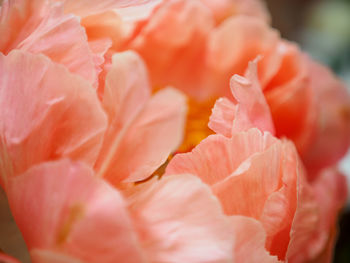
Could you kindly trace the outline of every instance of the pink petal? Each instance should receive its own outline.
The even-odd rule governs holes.
[[[275,256],[271,256],[265,249],[266,233],[260,222],[254,219],[248,217],[240,216],[232,216],[231,220],[233,235],[235,237],[234,250],[234,262],[239,262],[254,263],[258,262],[265,263],[281,262]]]
[[[98,39],[89,41],[89,46],[94,55],[94,61],[96,69],[97,74],[101,73],[103,69],[103,65],[105,62],[105,57],[104,57],[109,49],[112,45],[112,43],[110,39],[106,38],[101,38],[103,39]]]
[[[261,89],[257,75],[257,60],[249,63],[247,77],[245,78],[235,74],[231,79],[231,83],[230,83],[232,94],[237,102],[236,105],[230,102],[225,99],[221,99],[214,107],[208,126],[217,133],[221,133],[229,137],[236,132],[247,130],[250,128],[256,127],[263,131],[268,131],[274,134],[274,126],[269,108]],[[230,128],[231,132],[228,132]]]
[[[170,88],[161,90],[151,98],[149,92],[149,85],[145,68],[140,58],[133,53],[125,52],[114,56],[112,70],[107,74],[106,89],[103,101],[104,106],[109,115],[110,123],[96,167],[99,175],[104,176],[114,184],[123,180],[132,181],[143,180],[152,174],[160,165],[164,163],[171,152],[175,151],[181,142],[185,117],[185,101],[184,96],[175,90]]]
[[[82,19],[81,23],[84,27],[86,31],[89,41],[99,41],[108,39],[111,43],[112,48],[116,50],[120,49],[120,48],[128,38],[131,32],[123,22],[121,17],[113,10],[109,10],[102,13],[96,13],[98,14],[88,16]]]
[[[225,213],[231,215],[242,215],[260,219],[264,205],[268,197],[278,189],[280,184],[279,179],[281,151],[281,145],[276,143],[261,153],[257,153],[252,156],[241,164],[232,174],[228,174],[225,179],[212,185],[213,191],[222,203]]]
[[[42,53],[49,57],[56,62],[65,65],[70,71],[83,77],[91,83],[97,83],[97,73],[95,70],[94,56],[89,47],[84,29],[80,26],[79,19],[72,15],[64,15],[62,4],[52,4],[43,0],[27,0],[21,1],[17,0],[11,1],[5,0],[2,6],[0,17],[0,34],[2,37],[0,41],[0,49],[4,54],[8,54],[12,49],[19,49],[35,53]]]
[[[95,14],[104,12],[108,10],[120,8],[132,7],[136,7],[139,5],[147,4],[148,2],[152,2],[156,0],[102,0],[98,1],[92,0],[55,0],[64,2],[65,12],[69,13],[73,13],[79,16],[84,17]]]
[[[123,199],[116,189],[94,176],[92,169],[82,164],[72,162],[66,159],[55,162],[43,163],[30,169],[24,174],[10,179],[7,192],[11,209],[17,224],[21,231],[30,251],[37,257],[50,257],[47,253],[38,253],[37,249],[42,250],[52,250],[86,262],[115,262],[122,257],[128,262],[143,262],[135,233]]]
[[[210,8],[214,15],[218,23],[222,22],[222,21],[230,16],[244,15],[253,17],[258,18],[264,21],[269,22],[271,19],[266,7],[263,1],[257,0],[243,0],[245,1],[237,0],[201,0],[204,4]]]
[[[229,139],[220,135],[212,135],[203,141],[189,153],[175,155],[167,167],[166,174],[171,174],[188,173],[197,175],[205,182],[212,185],[224,179],[238,169],[242,162],[243,162],[256,152],[262,152],[278,140],[267,133],[263,134],[258,129],[252,129],[248,131],[235,134]]]
[[[198,89],[201,85],[198,78],[200,78],[202,73],[205,55],[205,47],[209,32],[214,27],[214,22],[209,9],[204,5],[198,1],[176,0],[169,1],[164,1],[155,9],[150,18],[140,25],[136,30],[136,35],[128,46],[138,52],[145,61],[149,69],[152,82],[156,87],[162,87],[167,85],[171,85],[192,95],[199,96],[207,91]],[[153,55],[155,51],[161,50],[162,55],[157,56]]]
[[[210,185],[215,195],[219,198],[226,214],[233,215],[244,215],[260,221],[266,232],[266,248],[272,255],[276,255],[281,260],[289,259],[293,262],[303,262],[310,258],[308,247],[317,232],[319,219],[318,206],[311,187],[306,180],[302,164],[298,157],[295,147],[291,142],[278,140],[268,133],[262,134],[258,129],[251,129],[246,132],[236,133],[230,139],[220,135],[210,136],[204,140],[190,153],[176,155],[170,162],[166,171],[167,175],[179,173],[190,173],[198,176],[206,183]]]
[[[0,55],[0,77],[1,81],[0,98],[0,107],[7,110],[0,111],[1,124],[0,129],[5,145],[2,150],[6,150],[13,169],[14,174],[20,173],[37,163],[58,158],[62,156],[69,156],[70,158],[82,160],[92,165],[95,161],[102,142],[103,135],[106,128],[106,118],[98,100],[96,93],[89,83],[77,76],[70,73],[63,66],[52,63],[49,59],[41,55],[35,55],[20,51],[13,51],[6,56]]]
[[[306,182],[306,178],[299,176],[297,182],[297,204],[295,213],[293,221],[290,232],[290,240],[287,251],[286,256],[286,260],[292,262],[301,263],[306,261],[310,257],[307,252],[308,247],[313,234],[317,231],[317,227],[319,219],[319,213],[317,203],[315,202],[315,198],[311,188]]]
[[[307,61],[296,45],[284,41],[279,44],[280,51],[283,58],[278,71],[273,78],[267,85],[264,90],[266,99],[269,104],[276,130],[276,136],[281,137],[286,136],[292,140],[296,145],[299,152],[303,152],[308,148],[314,134],[315,118],[314,96],[309,86]]]
[[[313,262],[331,262],[333,254],[337,229],[337,220],[341,209],[345,204],[347,195],[346,178],[334,168],[329,168],[320,172],[320,173],[312,185],[320,211],[320,224],[318,225],[318,229],[309,247],[309,252],[316,260]]]
[[[258,74],[260,82],[263,88],[276,72],[281,62],[281,55],[278,51],[279,36],[277,32],[271,29],[267,24],[260,20],[245,16],[238,16],[227,19],[210,33],[206,50],[206,64],[207,70],[205,78],[204,85],[210,85],[212,94],[218,96],[224,96],[231,97],[227,88],[227,84],[233,74],[244,75],[249,61],[253,60],[259,55],[263,56],[258,65],[259,70]]]
[[[342,82],[329,70],[325,67],[313,61],[309,61],[311,72],[310,77],[311,81],[310,85],[317,104],[317,117],[314,128],[316,132],[312,138],[312,142],[308,150],[302,153],[307,168],[313,172],[334,164],[342,158],[349,148],[350,142],[350,94]]]
[[[143,110],[122,136],[116,149],[103,159],[100,172],[104,171],[104,176],[109,180],[113,182],[117,182],[124,179],[129,182],[143,180],[152,174],[159,166],[165,162],[170,153],[174,152],[181,143],[185,117],[185,102],[183,96],[173,89],[164,89],[156,94],[147,104]]]
[[[143,245],[151,262],[231,262],[232,258],[232,234],[229,230],[230,228],[228,218],[224,216],[218,201],[212,194],[209,188],[201,182],[198,178],[188,175],[175,175],[164,177],[159,180],[155,179],[137,186],[130,192],[126,193],[130,204],[129,209],[136,219],[136,221]]]
[[[228,137],[228,138],[232,136],[232,131],[234,123],[235,118],[237,115],[238,105],[235,104],[230,100],[226,98],[219,98],[215,103],[215,104],[212,110],[212,113],[209,120],[208,127],[212,130],[218,134],[225,135],[223,136]]]

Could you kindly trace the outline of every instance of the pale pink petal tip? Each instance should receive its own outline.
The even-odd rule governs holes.
[[[233,133],[247,130],[250,128],[256,127],[263,131],[267,131],[274,134],[274,126],[270,111],[260,86],[257,76],[257,60],[249,63],[248,70],[245,77],[234,75],[230,80],[231,91],[236,102],[233,102],[225,98],[221,98],[216,102],[212,112],[208,126],[217,133],[221,134],[229,138]]]

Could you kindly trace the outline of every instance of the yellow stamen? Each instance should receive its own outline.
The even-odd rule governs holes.
[[[184,140],[178,151],[179,152],[186,152],[190,151],[204,139],[208,136],[213,133],[208,127],[209,118],[211,114],[211,110],[215,102],[215,99],[210,99],[203,102],[199,102],[194,100],[190,98],[188,102],[188,106],[189,106],[186,125],[185,132]]]

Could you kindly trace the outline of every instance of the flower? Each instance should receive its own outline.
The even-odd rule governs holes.
[[[231,88],[236,104],[226,99],[219,99],[215,104],[209,125],[218,134],[212,135],[205,139],[189,153],[179,154],[172,159],[166,169],[166,175],[174,176],[178,174],[187,173],[196,175],[204,182],[210,186],[213,192],[219,199],[226,214],[233,216],[241,216],[241,222],[252,221],[256,226],[261,228],[260,245],[266,234],[265,247],[270,254],[278,256],[278,259],[290,262],[308,262],[317,258],[325,262],[330,256],[329,251],[335,241],[330,238],[335,232],[335,218],[346,198],[346,189],[344,189],[344,178],[335,170],[324,171],[316,175],[310,175],[315,178],[312,184],[307,183],[307,174],[293,144],[286,139],[280,140],[269,133],[274,132],[272,123],[271,114],[257,81],[256,61],[251,63],[246,78],[236,75],[232,77]],[[327,196],[329,205],[325,205],[324,197]],[[232,228],[239,228],[241,224],[233,225]],[[245,239],[254,239],[242,234]],[[330,194],[324,196],[325,191]]]
[[[0,13],[0,70],[0,185],[5,190],[13,216],[24,237],[33,262],[233,262],[327,262],[331,260],[336,233],[337,216],[346,198],[345,179],[335,166],[350,144],[350,97],[344,86],[331,72],[308,57],[294,44],[280,38],[279,33],[269,26],[270,16],[259,0],[235,1],[188,0],[144,1],[105,0],[97,2],[90,0],[4,0]],[[0,253],[0,260],[11,261],[10,257]]]
[[[261,55],[258,65],[258,76],[260,85],[270,109],[276,133],[279,138],[287,137],[293,140],[304,163],[308,170],[317,171],[329,165],[334,165],[344,154],[349,145],[349,132],[350,122],[348,117],[350,97],[344,86],[329,72],[322,74],[323,81],[336,94],[343,94],[339,97],[332,95],[332,102],[328,103],[317,83],[321,80],[314,72],[322,66],[308,58],[296,45],[280,38],[278,32],[270,27],[263,15],[257,17],[247,15],[246,10],[234,1],[192,1],[171,0],[160,4],[147,19],[141,21],[130,38],[121,49],[134,49],[143,57],[149,70],[153,87],[158,89],[167,85],[171,85],[185,92],[194,103],[190,104],[190,112],[201,112],[200,116],[196,114],[189,115],[187,133],[182,151],[189,150],[211,133],[206,126],[212,104],[218,97],[225,97],[232,100],[227,84],[233,74],[244,75],[250,61]],[[333,138],[333,145],[339,145],[329,152],[325,148],[329,145],[325,139],[317,137],[324,132]],[[229,12],[219,23],[217,19],[220,10],[229,10],[228,5],[236,6],[237,12]],[[248,5],[257,6],[248,10],[262,10],[260,1],[243,1]],[[326,112],[333,112],[336,123],[324,115],[322,108]],[[196,118],[204,119],[201,125],[197,125]],[[158,50],[162,50],[161,55],[154,55]],[[333,109],[333,105],[337,105],[338,110]],[[259,11],[260,15],[265,11]]]
[[[328,240],[322,239],[318,245],[313,245],[314,240],[319,231],[328,236],[334,229],[334,221],[327,225],[321,222],[337,215],[339,206],[325,208],[315,197],[315,191],[324,192],[331,186],[325,184],[319,185],[316,191],[307,183],[306,175],[292,142],[278,140],[268,133],[263,133],[256,129],[250,130],[233,134],[231,138],[227,138],[219,134],[210,136],[204,140],[190,153],[178,154],[170,162],[166,171],[166,175],[173,176],[184,173],[196,175],[204,182],[210,186],[213,192],[219,199],[227,215],[240,216],[242,221],[251,221],[265,231],[260,230],[262,236],[266,235],[265,247],[269,253],[289,262],[306,262],[313,259],[310,255],[318,255],[326,246]],[[344,202],[344,197],[338,198],[338,194],[334,192],[326,198],[340,203]],[[343,181],[342,177],[334,176],[332,184],[339,188]],[[241,226],[233,224],[233,229]],[[327,210],[321,214],[322,209]]]

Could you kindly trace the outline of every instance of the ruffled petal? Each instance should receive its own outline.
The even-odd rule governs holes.
[[[84,161],[93,166],[102,142],[107,123],[105,114],[101,107],[95,91],[90,84],[79,77],[70,73],[63,66],[52,63],[49,59],[41,55],[35,55],[21,51],[13,51],[6,56],[0,55],[0,108],[5,109],[0,112],[1,123],[0,127],[1,135],[5,144],[1,147],[8,159],[11,163],[8,167],[12,168],[14,174],[20,173],[37,163],[58,158],[64,156]]]
[[[129,203],[129,208],[134,217],[140,233],[142,233],[141,240],[151,262],[232,262],[232,255],[233,237],[229,230],[230,228],[228,217],[224,216],[218,200],[213,196],[209,188],[196,177],[189,175],[175,175],[171,176],[163,177],[160,180],[154,179],[138,185],[130,192],[126,193]]]
[[[232,131],[235,118],[237,115],[238,107],[239,106],[235,104],[230,100],[226,98],[219,98],[215,103],[215,104],[212,110],[212,113],[209,119],[208,127],[216,133],[219,134],[223,135],[228,138],[232,136]]]
[[[34,53],[40,53],[44,54],[54,61],[64,65],[72,72],[81,76],[93,84],[97,84],[97,73],[95,69],[94,55],[89,47],[84,29],[80,24],[78,18],[72,15],[65,15],[61,4],[53,4],[47,1],[41,0],[30,0],[18,1],[20,0],[11,1],[5,0],[2,6],[0,16],[0,35],[2,36],[0,42],[0,51],[5,54],[9,53],[13,49],[19,49]]]
[[[11,209],[17,224],[21,231],[31,253],[40,258],[56,258],[60,262],[59,258],[65,255],[87,262],[115,262],[122,257],[127,262],[142,262],[142,257],[138,243],[137,236],[128,213],[125,202],[117,190],[99,178],[95,177],[92,169],[82,164],[63,159],[59,161],[44,163],[33,167],[23,174],[10,179],[7,192]],[[41,252],[38,256],[38,250],[49,250],[62,255],[61,256]]]
[[[259,220],[263,211],[264,205],[270,195],[279,189],[280,181],[279,173],[280,171],[281,145],[279,143],[275,143],[262,153],[257,153],[246,160],[230,175],[229,175],[223,180],[212,185],[212,190],[222,203],[225,213],[229,215],[242,215],[251,217]]]
[[[150,98],[149,85],[145,68],[140,58],[134,53],[127,52],[114,56],[112,70],[107,74],[106,89],[103,101],[104,106],[109,115],[110,123],[96,167],[99,175],[114,183],[124,180],[129,181],[138,181],[147,178],[161,165],[165,162],[169,154],[174,151],[181,144],[186,111],[186,105],[184,96],[174,89],[163,89]]]
[[[246,160],[255,153],[264,151],[278,140],[267,133],[263,134],[257,129],[252,129],[246,132],[237,133],[230,139],[220,135],[212,135],[203,140],[200,144],[189,153],[179,154],[175,155],[168,165],[166,170],[166,174],[171,174],[188,173],[198,175],[205,183],[212,185],[224,179],[235,171]]]
[[[230,85],[233,96],[236,100],[236,104],[230,102],[226,99],[220,99],[217,104],[215,104],[208,126],[217,133],[220,133],[229,137],[235,132],[244,131],[254,127],[258,128],[262,131],[267,131],[274,134],[274,126],[269,108],[266,101],[257,78],[257,60],[249,63],[248,70],[245,78],[235,74],[231,79]]]

